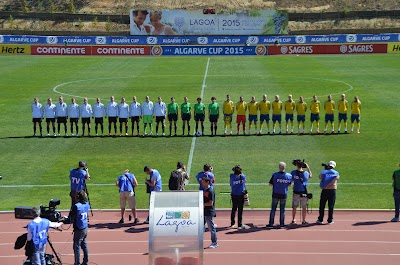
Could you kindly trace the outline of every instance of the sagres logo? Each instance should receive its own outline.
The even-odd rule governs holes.
[[[357,35],[353,34],[349,34],[347,35],[346,36],[346,42],[356,42],[357,40]]]
[[[198,37],[197,40],[198,44],[205,45],[203,44],[208,44],[208,38],[206,37]]]
[[[264,46],[260,45],[256,47],[255,51],[257,55],[261,55],[261,56],[266,54],[267,50],[268,49]]]
[[[58,37],[54,36],[49,36],[46,38],[46,42],[49,44],[57,44],[58,42]]]
[[[4,41],[4,36],[2,35],[0,35],[0,43],[3,43]]]
[[[286,46],[282,46],[281,48],[281,52],[282,54],[286,54],[288,51],[288,47]]]
[[[248,42],[251,46],[252,45],[258,44],[259,40],[260,39],[256,36],[249,36],[248,38]]]
[[[295,41],[297,43],[302,44],[306,42],[306,37],[304,36],[296,36]]]
[[[152,49],[152,54],[156,56],[158,56],[162,55],[163,51],[162,47],[160,46],[153,46]]]
[[[342,54],[347,53],[348,49],[347,45],[341,45],[340,48],[341,53],[344,53]]]
[[[147,37],[147,44],[157,44],[158,40],[157,37]]]
[[[97,36],[95,39],[95,43],[98,44],[106,44],[106,37],[102,36]]]
[[[178,232],[180,228],[186,228],[191,226],[195,226],[197,223],[194,221],[190,219],[190,211],[166,211],[165,215],[162,215],[159,219],[156,224],[156,226],[173,227],[175,228],[175,233],[177,233]]]

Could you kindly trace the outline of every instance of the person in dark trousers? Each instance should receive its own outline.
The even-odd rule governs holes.
[[[319,215],[316,224],[323,224],[325,206],[328,201],[328,215],[327,224],[334,224],[333,218],[333,214],[336,197],[337,181],[340,177],[338,171],[334,170],[336,167],[336,161],[330,161],[321,172],[319,177],[321,181],[320,184],[320,188],[322,189],[320,198]]]
[[[214,203],[215,199],[215,193],[213,188],[210,183],[210,178],[206,177],[203,177],[202,180],[203,191],[204,213],[204,217],[205,221],[207,224],[211,234],[211,239],[212,243],[210,244],[208,248],[213,249],[218,247],[217,236],[216,231],[216,227],[214,223],[215,207]]]
[[[392,178],[393,180],[393,186],[394,190],[393,194],[395,206],[395,215],[393,219],[391,219],[391,222],[397,222],[399,221],[400,203],[400,170],[396,170],[398,171],[394,171]]]
[[[240,165],[236,165],[233,169],[234,173],[230,175],[231,197],[232,202],[231,219],[231,228],[233,228],[244,229],[245,227],[242,223],[242,217],[244,202],[244,196],[243,192],[245,191],[246,187],[246,177],[247,176],[242,173],[242,169]],[[235,219],[236,211],[238,211],[238,226],[235,225]]]
[[[78,164],[78,168],[70,170],[70,174],[69,176],[71,184],[70,185],[71,190],[70,194],[72,203],[71,204],[71,209],[77,201],[77,193],[80,191],[85,190],[86,185],[85,180],[90,180],[90,176],[86,161],[81,160]]]

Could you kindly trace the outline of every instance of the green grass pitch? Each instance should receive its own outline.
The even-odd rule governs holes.
[[[89,103],[94,104],[94,98],[101,97],[105,105],[112,94],[119,103],[121,97],[126,97],[129,104],[135,94],[141,103],[147,94],[155,102],[160,95],[167,104],[171,96],[176,97],[179,104],[186,95],[193,104],[201,92],[204,79],[204,103],[209,103],[212,96],[216,96],[218,103],[224,102],[226,94],[230,94],[235,103],[242,94],[248,102],[253,95],[260,101],[262,94],[267,94],[270,101],[277,94],[285,101],[288,94],[293,94],[295,101],[303,94],[308,103],[315,93],[323,103],[328,94],[332,94],[336,103],[344,90],[349,101],[357,94],[362,102],[362,116],[361,134],[319,135],[296,135],[221,137],[199,137],[195,140],[191,170],[192,184],[196,173],[201,170],[204,163],[212,163],[217,179],[217,207],[230,207],[229,184],[229,175],[234,164],[241,164],[248,178],[251,207],[270,208],[271,189],[267,184],[279,161],[286,161],[289,171],[294,168],[289,164],[293,158],[306,159],[315,175],[308,189],[316,195],[312,206],[317,207],[319,198],[318,173],[322,168],[320,163],[335,160],[341,176],[337,198],[337,208],[371,208],[388,209],[393,208],[391,184],[391,173],[398,168],[400,143],[399,81],[400,64],[398,55],[345,55],[339,56],[211,57],[206,78],[205,74],[208,57],[163,57],[159,58],[97,57],[22,57],[2,56],[0,62],[0,162],[0,175],[4,176],[0,183],[0,210],[10,210],[19,205],[31,206],[48,203],[51,198],[61,198],[61,210],[69,207],[69,169],[76,167],[79,160],[84,159],[88,161],[92,179],[88,186],[93,207],[98,209],[119,208],[118,190],[114,185],[118,175],[127,167],[135,174],[141,185],[146,176],[143,172],[143,167],[148,164],[161,172],[166,191],[170,172],[179,160],[188,163],[193,137],[158,138],[116,137],[33,138],[30,107],[34,97],[38,96],[42,104],[51,96],[56,103],[59,95],[53,88],[64,95],[65,101],[69,104],[72,95],[77,96],[78,104],[82,103],[82,97],[89,96]],[[144,185],[137,187],[138,208],[147,208],[148,200]],[[222,135],[223,124],[220,118],[218,130]],[[211,129],[206,121],[206,134]],[[197,189],[196,185],[190,185],[188,189]],[[179,122],[178,133],[182,129]]]

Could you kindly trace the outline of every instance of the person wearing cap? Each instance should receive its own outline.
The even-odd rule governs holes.
[[[32,214],[34,218],[31,222],[28,223],[27,228],[28,233],[27,234],[27,238],[28,244],[32,243],[32,249],[31,247],[32,252],[30,258],[31,264],[36,265],[46,265],[45,255],[45,251],[47,242],[47,233],[50,227],[52,228],[56,228],[60,227],[62,223],[50,222],[48,219],[40,217],[40,208],[34,207],[32,209]]]
[[[397,222],[399,221],[400,203],[400,170],[396,170],[398,171],[394,171],[393,176],[392,174],[394,192],[393,193],[394,200],[395,206],[395,215],[393,219],[391,219],[391,222]]]
[[[71,206],[73,206],[78,202],[77,197],[77,193],[80,191],[85,190],[86,185],[85,182],[86,180],[90,180],[90,176],[89,171],[87,167],[87,165],[85,161],[81,160],[78,164],[78,168],[70,170],[70,176],[69,174],[71,191],[70,193],[72,204]]]
[[[316,223],[319,224],[323,224],[324,214],[326,204],[328,201],[328,215],[327,224],[334,224],[333,218],[333,214],[336,197],[337,181],[340,177],[338,171],[334,170],[336,167],[336,161],[330,161],[321,172],[319,176],[320,182],[320,188],[322,189],[320,199],[319,212],[319,216]]]
[[[237,165],[231,169],[235,172],[234,173],[230,175],[231,198],[232,202],[231,219],[231,228],[233,228],[244,229],[245,227],[242,223],[242,217],[244,202],[244,195],[243,193],[246,189],[246,177],[247,176],[242,173],[242,167],[239,165]],[[236,209],[238,212],[238,226],[235,225],[235,221]]]

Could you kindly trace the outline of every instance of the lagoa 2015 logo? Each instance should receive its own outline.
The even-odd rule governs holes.
[[[58,42],[58,38],[55,36],[49,36],[46,38],[46,42],[49,44],[57,44]]]
[[[204,44],[202,45],[207,44],[208,44],[208,38],[206,37],[198,37],[197,40],[198,44]]]
[[[190,211],[168,211],[164,214],[166,215],[161,215],[160,219],[157,221],[156,226],[175,227],[175,233],[179,232],[179,228],[194,226],[198,223],[190,219]]]
[[[248,43],[252,45],[258,44],[259,40],[260,39],[256,36],[249,36],[248,39]]]
[[[102,36],[99,36],[95,38],[96,45],[97,44],[106,44],[106,37]]]
[[[304,36],[296,36],[295,40],[297,44],[298,43],[305,43],[306,41],[306,37]]]
[[[357,35],[353,34],[350,34],[346,35],[346,41],[349,42],[356,42],[357,40]]]
[[[147,37],[147,44],[157,44],[158,40],[157,37]]]
[[[3,43],[4,41],[4,36],[2,35],[0,35],[0,43]],[[399,37],[400,39],[400,36]]]

